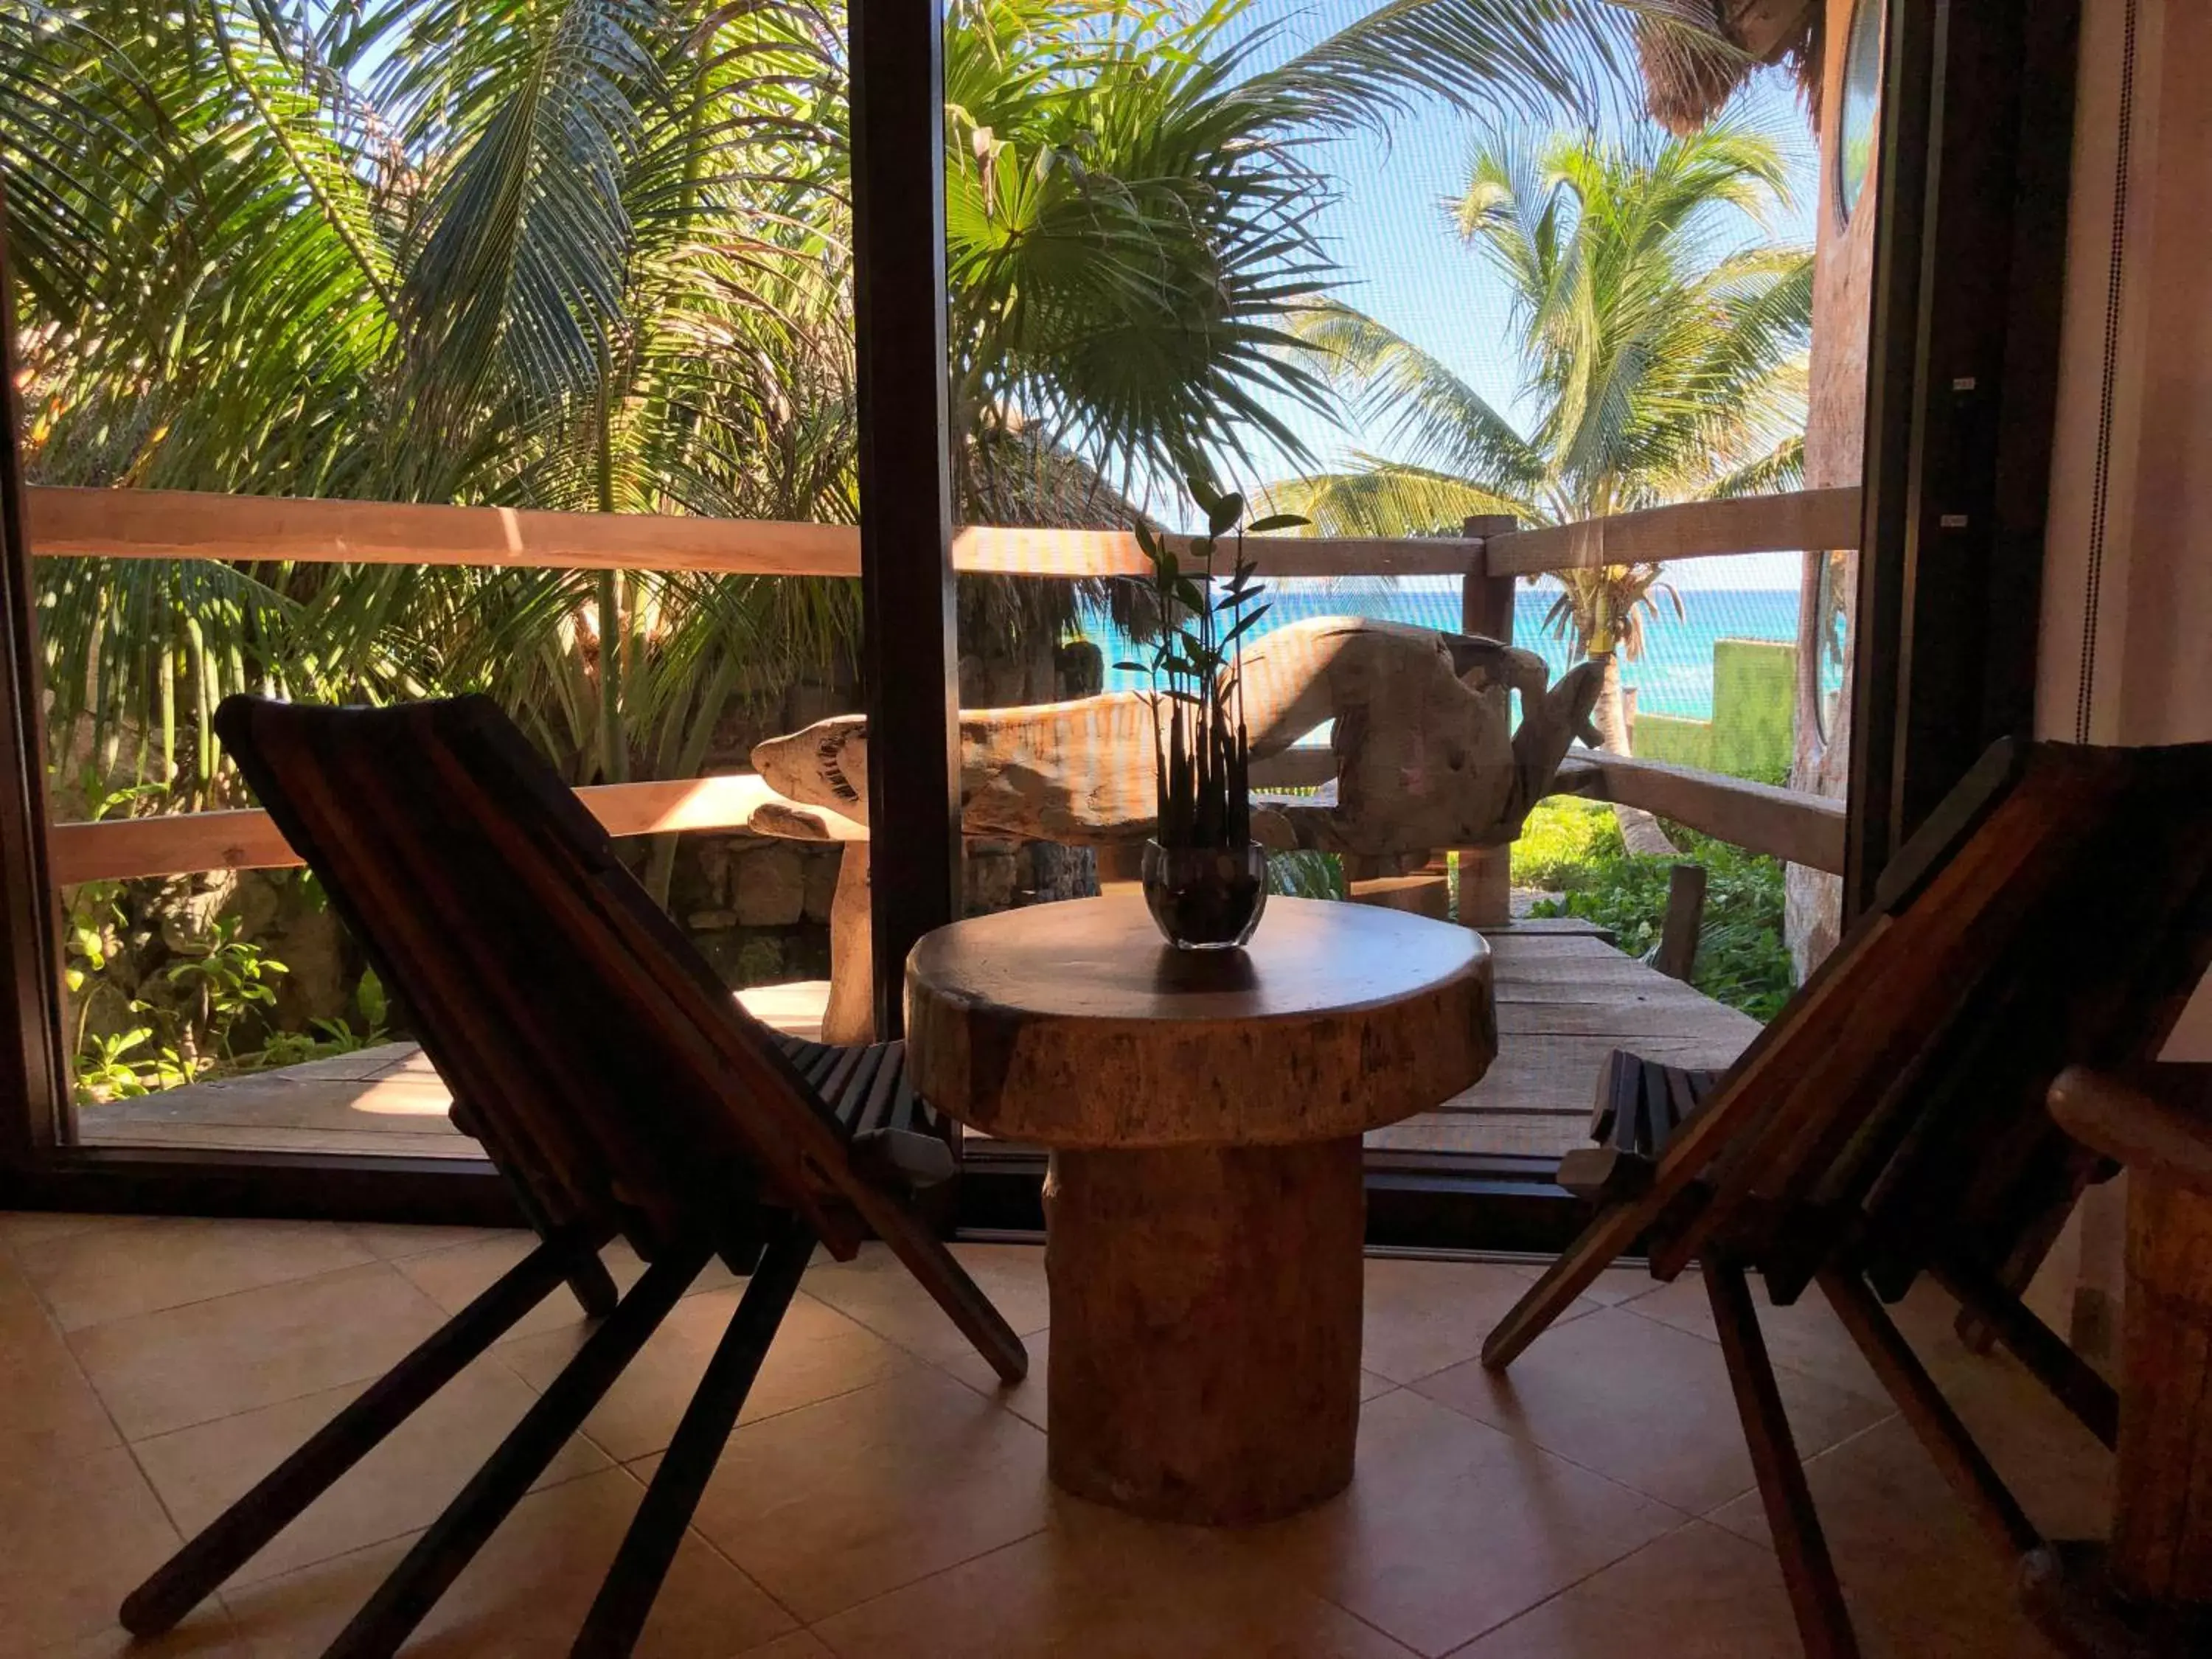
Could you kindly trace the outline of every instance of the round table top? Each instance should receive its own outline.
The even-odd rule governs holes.
[[[1243,951],[1177,951],[1159,936],[1139,896],[1133,893],[1025,908],[955,923],[928,934],[908,957],[906,983],[908,1074],[932,1104],[985,1133],[1060,1147],[1155,1147],[1280,1144],[1352,1135],[1435,1107],[1479,1080],[1497,1050],[1488,946],[1474,931],[1371,905],[1274,897]]]

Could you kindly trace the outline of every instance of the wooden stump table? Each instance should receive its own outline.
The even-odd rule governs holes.
[[[906,986],[909,1074],[931,1103],[979,1131],[1052,1149],[1046,1197],[1051,1316],[1048,1407],[1049,1472],[1064,1490],[1150,1517],[1218,1525],[1255,1522],[1297,1512],[1344,1488],[1352,1475],[1358,1411],[1364,1239],[1361,1133],[1437,1105],[1479,1079],[1497,1048],[1488,949],[1474,931],[1364,905],[1274,898],[1245,951],[1182,953],[1164,945],[1136,895],[1031,907],[953,924],[925,938],[908,960]]]

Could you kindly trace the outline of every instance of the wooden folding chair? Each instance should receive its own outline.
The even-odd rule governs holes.
[[[2212,745],[2141,751],[2006,743],[1993,750],[1887,872],[1870,912],[1723,1079],[1703,1079],[1624,1058],[1608,1066],[1598,1116],[1601,1144],[1565,1159],[1561,1178],[1604,1203],[1593,1224],[1490,1335],[1484,1363],[1504,1368],[1613,1261],[1642,1240],[1659,1279],[1699,1261],[1806,1652],[1825,1658],[1857,1652],[1764,1348],[1745,1275],[1758,1270],[1778,1305],[1817,1283],[1911,1425],[1988,1531],[2016,1559],[2042,1542],[1883,1310],[1926,1271],[1953,1293],[2109,1446],[2118,1419],[2114,1391],[2021,1304],[2017,1295],[2057,1213],[2108,1165],[2054,1127],[2042,1103],[2052,1079],[2069,1064],[2115,1066],[2151,1059],[2212,957]]]
[[[1004,1379],[1019,1380],[1028,1363],[1020,1340],[911,1207],[911,1190],[951,1174],[952,1156],[905,1081],[902,1043],[837,1048],[778,1037],[749,1017],[615,856],[609,837],[495,704],[478,696],[375,710],[318,708],[233,696],[215,721],[226,747],[390,986],[405,999],[425,1048],[454,1095],[453,1116],[500,1169],[542,1241],[538,1249],[386,1375],[130,1595],[120,1619],[139,1636],[166,1631],[564,1279],[603,1322],[326,1651],[355,1659],[393,1654],[579,1425],[712,1257],[750,1280],[575,1641],[576,1655],[628,1654],[817,1242],[848,1260],[870,1231],[885,1241]],[[651,1266],[619,1301],[597,1252],[620,1234]]]

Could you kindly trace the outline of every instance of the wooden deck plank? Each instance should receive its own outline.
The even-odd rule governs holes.
[[[1757,1022],[1635,962],[1597,939],[1568,933],[1520,933],[1494,939],[1500,1054],[1481,1084],[1405,1122],[1370,1134],[1374,1149],[1557,1156],[1585,1140],[1592,1090],[1607,1053],[1621,1047],[1679,1066],[1724,1069],[1758,1032]],[[453,1130],[445,1115],[450,1097],[417,1047],[397,1042],[283,1070],[234,1078],[80,1110],[79,1137],[85,1144],[176,1146],[366,1155],[473,1156],[474,1142]],[[743,992],[744,1005],[775,1029],[810,1038],[817,1035],[828,983],[811,981]]]

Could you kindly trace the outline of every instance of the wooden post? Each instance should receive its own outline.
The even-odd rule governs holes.
[[[31,553],[25,531],[10,278],[0,234],[0,742],[7,748],[0,767],[0,953],[9,989],[0,1000],[0,1164],[27,1164],[67,1135],[69,1067],[63,1052],[57,902],[47,865],[45,736],[32,599]],[[0,197],[0,231],[4,231],[5,200]]]
[[[2146,1164],[2131,1168],[2128,1209],[2124,1382],[2117,1474],[2122,1498],[2116,1509],[2111,1562],[2114,1584],[2125,1596],[2163,1607],[2212,1607],[2212,1416],[2204,1404],[2212,1393],[2212,1195]]]
[[[1502,925],[1510,918],[1510,847],[1459,848],[1459,920],[1463,925],[1478,927]],[[1487,547],[1480,551],[1462,580],[1462,631],[1510,644],[1513,639],[1516,578],[1510,574],[1493,576],[1487,572]],[[1463,534],[1483,540],[1514,532],[1518,521],[1510,514],[1472,515],[1464,521]]]
[[[2062,1545],[2031,1559],[2025,1581],[2031,1613],[2065,1652],[2089,1656],[2212,1652],[2212,1067],[2161,1064],[2124,1078],[2071,1067],[2053,1083],[2047,1099],[2052,1119],[2079,1143],[2121,1162],[2128,1168],[2123,1360],[2112,1531],[2108,1552]],[[2115,1639],[2114,1631],[2148,1638],[2131,1646]]]
[[[1669,977],[1686,982],[1692,978],[1701,932],[1707,883],[1706,872],[1701,865],[1678,863],[1670,869],[1668,896],[1659,950],[1652,965]]]
[[[958,915],[961,853],[946,336],[943,140],[943,0],[855,0],[849,11],[857,350],[858,455],[864,629],[862,669],[871,740],[869,772],[875,1023],[878,1037],[894,1038],[902,1030],[902,967],[915,940]]]

